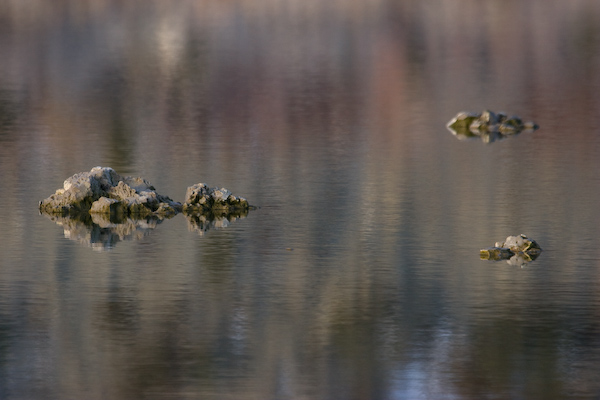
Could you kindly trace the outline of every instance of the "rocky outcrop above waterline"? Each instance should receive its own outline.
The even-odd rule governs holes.
[[[97,249],[110,249],[119,241],[143,237],[165,219],[183,213],[188,220],[189,229],[202,234],[212,228],[223,228],[233,221],[246,216],[251,207],[245,198],[233,195],[230,191],[224,188],[211,188],[202,182],[187,188],[185,199],[183,204],[157,192],[155,188],[145,179],[138,177],[121,176],[109,167],[95,167],[91,171],[78,173],[65,180],[62,188],[39,203],[39,211],[64,228],[66,237]]]
[[[480,258],[483,260],[490,260],[494,261],[507,260],[508,264],[522,266],[536,259],[541,254],[542,250],[538,243],[525,235],[522,234],[518,236],[508,236],[504,242],[496,242],[494,247],[480,250]]]
[[[173,215],[181,211],[182,205],[168,197],[157,193],[154,187],[149,182],[142,178],[122,177],[111,168],[105,167],[94,167],[91,171],[78,173],[65,180],[62,188],[57,189],[55,193],[40,202],[39,207],[41,212],[49,214],[60,214],[65,215],[86,213],[111,214],[125,217],[130,215],[142,217],[152,215]]]
[[[472,138],[478,138],[487,143],[503,139],[507,137],[516,135],[526,131],[534,131],[540,127],[535,123],[530,121],[523,121],[519,116],[508,116],[503,112],[495,113],[485,109],[482,113],[466,112],[459,112],[453,119],[448,122],[447,127],[455,136],[462,140]]]
[[[186,199],[182,207],[184,213],[188,214],[193,213],[201,213],[210,212],[214,214],[224,214],[236,212],[243,210],[247,210],[249,207],[247,200],[241,197],[235,196],[228,190],[224,188],[209,188],[205,183],[199,183],[187,188],[186,195]]]
[[[62,188],[57,189],[55,193],[40,202],[39,207],[41,212],[49,214],[74,215],[85,214],[105,214],[120,217],[127,217],[168,216],[183,212],[187,214],[196,213],[215,213],[220,214],[249,209],[248,201],[241,197],[235,196],[225,188],[210,188],[204,183],[195,184],[187,189],[185,204],[174,201],[170,197],[157,193],[156,189],[146,180],[140,177],[123,177],[108,167],[95,167],[91,171],[78,173],[65,180]]]

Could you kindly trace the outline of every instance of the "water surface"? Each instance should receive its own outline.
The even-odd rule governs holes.
[[[329,2],[126,2],[101,0],[82,2],[5,2],[0,8],[0,244],[0,397],[8,399],[187,399],[299,399],[547,399],[599,397],[600,358],[600,256],[597,244],[600,228],[600,4],[594,1],[548,2],[395,1]],[[180,215],[101,247],[37,213],[37,202],[55,191],[67,177],[98,165],[113,167],[120,174],[146,177],[160,192],[182,202],[187,187],[198,182],[225,187],[259,207],[244,217],[197,231]],[[444,126],[458,111],[505,111],[539,123],[541,129],[491,143],[458,140]],[[536,240],[544,250],[540,258],[522,267],[479,260],[479,250],[520,232]]]

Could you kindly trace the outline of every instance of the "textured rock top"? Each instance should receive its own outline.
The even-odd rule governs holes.
[[[246,199],[234,195],[226,188],[211,188],[202,182],[187,188],[184,205],[160,194],[148,181],[140,177],[121,176],[110,167],[94,167],[91,171],[78,173],[66,179],[60,189],[39,203],[39,211],[64,228],[66,237],[99,250],[110,249],[121,240],[137,240],[146,235],[158,225],[162,220],[183,212],[188,221],[189,230],[202,234],[210,229],[227,227],[231,222],[246,216],[251,207]]]
[[[156,213],[167,214],[175,214],[181,210],[181,204],[163,195],[158,194],[153,186],[148,183],[145,179],[126,176],[122,177],[111,168],[107,167],[94,167],[91,171],[78,173],[65,180],[62,188],[57,189],[55,193],[40,202],[39,207],[42,212],[53,214],[102,213],[117,214],[125,216],[130,215],[144,216]]]
[[[187,188],[186,195],[186,199],[183,205],[183,211],[188,213],[197,212],[201,212],[210,210],[214,212],[232,212],[236,210],[242,210],[250,208],[246,198],[234,196],[229,190],[222,188],[209,188],[205,183],[199,183]]]
[[[180,212],[191,213],[203,213],[210,212],[220,214],[249,209],[249,205],[246,199],[235,196],[225,188],[209,188],[205,183],[199,183],[187,188],[186,200],[183,205],[164,195],[159,194],[153,186],[146,180],[140,177],[121,176],[110,167],[94,167],[91,171],[78,173],[65,180],[62,188],[57,189],[55,193],[40,202],[39,207],[41,212],[52,214],[70,215],[81,214],[107,214],[124,217],[131,216],[140,218],[151,215],[170,216]]]

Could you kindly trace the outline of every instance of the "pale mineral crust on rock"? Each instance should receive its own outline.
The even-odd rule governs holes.
[[[516,236],[508,236],[504,242],[497,242],[494,247],[480,250],[480,258],[484,260],[494,260],[492,261],[507,260],[508,264],[521,266],[536,259],[541,254],[542,250],[538,243],[525,235],[523,234]]]
[[[540,127],[536,123],[528,121],[523,121],[519,116],[507,116],[507,114],[501,112],[497,113],[487,110],[480,113],[468,112],[459,112],[453,119],[448,122],[447,127],[454,135],[461,139],[465,139],[474,137],[478,137],[485,142],[491,142],[502,139],[509,136],[518,134],[525,131],[534,131]]]
[[[98,200],[93,203],[90,209],[91,214],[97,213],[98,214],[112,214],[127,215],[128,211],[125,202],[116,199],[104,197],[100,197]]]
[[[186,200],[183,205],[166,196],[157,193],[154,187],[145,179],[138,177],[122,177],[109,167],[95,167],[90,171],[76,174],[65,180],[62,187],[53,194],[39,203],[39,211],[64,228],[64,236],[98,250],[110,249],[121,240],[136,240],[146,235],[165,219],[182,212],[188,220],[189,229],[202,234],[210,229],[227,227],[230,223],[247,215],[251,207],[246,199],[234,195],[226,188],[211,188],[202,182],[187,188]]]
[[[233,195],[230,191],[224,188],[211,188],[202,182],[187,188],[186,200],[183,205],[166,196],[157,193],[154,187],[145,179],[138,177],[122,177],[111,168],[107,167],[95,167],[90,171],[76,174],[64,181],[63,188],[58,189],[55,193],[40,202],[39,207],[40,211],[47,214],[69,215],[108,214],[114,219],[122,219],[129,216],[137,218],[143,218],[149,216],[170,217],[182,211],[186,214],[202,213],[217,216],[225,216],[232,214],[235,219],[251,208],[245,198]]]
[[[230,213],[243,210],[248,210],[250,207],[248,202],[245,198],[235,196],[228,190],[224,188],[211,188],[207,185],[203,183],[199,183],[187,188],[186,195],[186,199],[182,207],[183,212],[187,214],[192,213],[201,213],[209,211],[216,214]]]
[[[141,178],[123,177],[116,173],[112,168],[104,167],[95,167],[90,171],[76,174],[64,181],[63,187],[47,198],[41,201],[39,205],[40,211],[51,214],[110,213],[139,216],[144,216],[156,214],[175,214],[181,210],[181,204],[165,196],[158,194],[154,188],[145,180]]]

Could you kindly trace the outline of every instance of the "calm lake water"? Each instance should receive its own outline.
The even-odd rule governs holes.
[[[0,399],[600,399],[600,4],[597,0],[557,1],[298,1],[15,1],[0,2]],[[187,187],[199,182],[227,188],[259,208],[242,218],[195,227],[182,215],[133,227],[92,228],[38,214],[38,202],[53,193],[67,177],[99,165],[149,180],[159,192],[182,202]],[[458,111],[505,111],[538,123],[541,129],[488,143],[478,139],[460,140],[444,126]],[[536,240],[544,250],[539,258],[523,266],[480,260],[479,250],[520,232]]]

